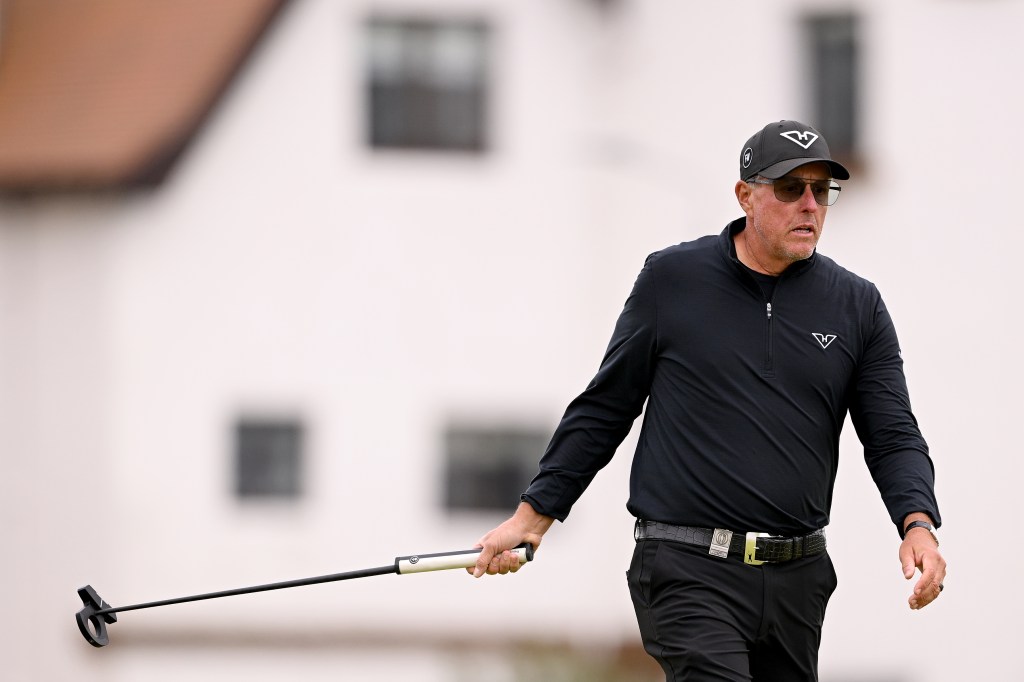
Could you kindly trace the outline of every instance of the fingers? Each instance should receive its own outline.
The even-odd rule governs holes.
[[[496,555],[492,551],[482,550],[475,565],[466,569],[471,575],[478,578],[485,574],[490,575],[503,575],[516,572],[522,567],[518,554],[507,550]]]
[[[914,576],[917,563],[912,546],[904,542],[900,549],[899,554],[904,577],[908,580]]]
[[[477,544],[481,549],[479,556],[474,567],[467,569],[467,572],[471,573],[475,578],[479,578],[489,571],[491,562],[494,560],[497,553],[497,548],[495,544],[489,541],[490,534],[483,536]]]
[[[918,610],[925,607],[939,597],[943,590],[943,584],[946,574],[946,563],[936,547],[931,543],[915,544],[905,541],[900,551],[900,556],[905,578],[909,579],[913,577],[915,569],[920,569],[921,575],[914,587],[913,592],[908,599],[908,603],[911,609]]]
[[[913,593],[908,601],[911,608],[915,610],[923,608],[938,598],[943,589],[943,582],[946,574],[944,561],[937,551],[932,553],[935,556],[927,555],[922,561],[922,574],[915,586]]]
[[[911,610],[917,610],[923,608],[938,598],[943,590],[943,584],[934,578],[926,578],[922,575],[922,579],[915,585],[914,592],[908,600]]]
[[[491,575],[513,573],[519,570],[521,563],[518,555],[510,551],[525,542],[531,544],[535,550],[539,548],[543,534],[548,530],[555,519],[538,513],[527,502],[521,502],[513,516],[485,535],[478,541],[477,545],[481,550],[475,566],[468,570],[473,576],[478,578],[486,574]]]
[[[493,557],[493,553],[489,553],[485,550],[482,550],[474,566],[466,569],[473,577],[478,578],[485,574]]]
[[[477,578],[486,575],[505,574],[518,571],[521,566],[519,556],[508,549],[516,546],[515,537],[503,532],[503,526],[483,536],[477,544],[481,549],[480,553],[474,566],[466,570]]]
[[[518,555],[508,551],[501,552],[501,554],[494,556],[488,564],[487,571],[488,575],[504,575],[510,572],[514,573],[520,569],[520,561]]]

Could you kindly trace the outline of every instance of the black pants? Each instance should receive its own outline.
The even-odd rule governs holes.
[[[836,574],[827,553],[783,563],[753,566],[743,563],[741,557],[716,558],[699,547],[669,541],[647,540],[637,543],[627,578],[645,650],[664,668],[667,682],[697,681],[816,682],[820,636],[827,603],[837,584]]]

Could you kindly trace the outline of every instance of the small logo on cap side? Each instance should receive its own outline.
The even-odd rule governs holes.
[[[793,130],[779,134],[782,136],[797,144],[806,150],[818,139],[818,135],[810,131],[801,131]]]
[[[748,168],[752,160],[752,149],[748,147],[744,151],[742,157],[742,164],[743,168]]]

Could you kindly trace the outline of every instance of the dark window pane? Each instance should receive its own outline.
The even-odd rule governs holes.
[[[242,420],[236,426],[235,472],[236,494],[240,497],[278,497],[293,498],[301,495],[302,451],[302,428],[299,423],[291,421],[266,421]]]
[[[487,427],[458,425],[450,427],[445,435],[446,462],[445,503],[448,509],[510,512],[514,509],[537,469],[537,464],[546,446],[549,434],[544,431],[519,427]]]
[[[488,29],[483,23],[472,21],[437,22],[432,21],[373,19],[368,24],[367,70],[368,74],[368,140],[373,147],[381,147],[479,151],[485,148],[488,53]]]
[[[841,160],[850,160],[857,155],[858,133],[858,68],[858,23],[856,17],[846,14],[808,17],[804,23],[809,47],[810,81],[813,123],[825,135],[833,156]]]

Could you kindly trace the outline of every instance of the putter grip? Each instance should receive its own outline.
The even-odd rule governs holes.
[[[477,548],[469,550],[430,554],[415,555],[395,558],[396,573],[405,574],[461,568],[470,568],[475,565],[481,551]],[[533,559],[533,546],[528,543],[524,543],[510,551],[518,555],[521,563],[526,563]]]

